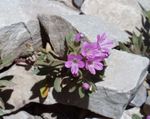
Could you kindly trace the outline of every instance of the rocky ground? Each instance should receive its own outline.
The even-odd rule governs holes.
[[[39,96],[39,84],[46,78],[43,76],[38,76],[33,74],[32,69],[27,69],[29,67],[19,66],[14,63],[15,59],[23,55],[25,55],[26,43],[30,43],[36,49],[43,45],[47,41],[51,43],[56,53],[60,56],[64,53],[64,41],[62,40],[68,32],[72,31],[74,33],[78,31],[84,33],[87,38],[91,41],[95,40],[97,34],[106,32],[110,38],[114,41],[117,47],[119,41],[120,42],[124,43],[129,41],[128,35],[126,31],[133,31],[138,32],[136,27],[141,28],[142,26],[141,17],[142,11],[140,5],[144,7],[145,9],[150,10],[150,1],[148,0],[92,0],[18,0],[6,0],[4,1],[0,1],[0,12],[0,58],[3,62],[0,66],[0,77],[8,75],[12,75],[14,76],[12,80],[15,85],[8,86],[5,91],[1,92],[0,96],[4,101],[5,105],[4,115],[0,118],[7,119],[112,119],[110,118],[119,119],[132,119],[132,115],[136,114],[143,118],[145,116],[150,114],[150,80],[147,70],[149,63],[149,59],[147,58],[121,51],[116,50],[112,50],[111,55],[106,62],[108,66],[105,71],[105,77],[103,82],[99,82],[96,84],[98,88],[97,92],[90,97],[87,97],[83,99],[79,99],[73,95],[62,94],[64,95],[57,94],[51,89],[47,98],[43,101]]]

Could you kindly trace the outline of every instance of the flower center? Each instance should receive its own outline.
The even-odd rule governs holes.
[[[88,64],[91,65],[94,63],[92,61],[88,61]]]
[[[73,62],[76,63],[77,63],[77,59],[73,59]]]

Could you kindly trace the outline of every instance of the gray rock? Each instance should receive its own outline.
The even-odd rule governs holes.
[[[147,67],[150,61],[146,58],[124,52],[113,50],[111,54],[111,55],[106,62],[108,67],[106,68],[104,76],[105,76],[104,81],[100,82],[97,83],[97,90],[92,96],[84,98],[85,99],[77,99],[76,95],[69,96],[66,94],[62,95],[58,95],[58,97],[54,95],[54,98],[59,102],[66,104],[74,105],[82,108],[86,108],[94,112],[107,117],[118,119],[120,119],[121,116],[123,112],[128,104],[133,98],[139,87],[143,82],[147,74]]]
[[[73,0],[73,4],[78,8],[80,8],[81,7],[83,2],[85,1],[83,0]]]
[[[133,98],[139,87],[143,82],[146,76],[147,72],[146,71],[148,63],[149,65],[149,60],[146,58],[139,56],[120,51],[114,50],[113,50],[110,57],[106,61],[108,66],[107,67],[105,71],[105,76],[104,81],[96,83],[97,87],[97,90],[92,96],[81,99],[76,95],[74,94],[56,93],[51,89],[48,96],[45,101],[44,104],[48,104],[61,103],[69,105],[74,105],[82,108],[91,110],[91,111],[104,116],[112,118],[119,119],[128,104]],[[40,98],[35,98],[31,99],[32,93],[34,93],[30,90],[34,87],[37,82],[38,82],[45,78],[43,76],[39,76],[33,75],[31,71],[27,71],[22,67],[16,66],[14,66],[5,72],[0,74],[0,78],[1,77],[8,75],[14,75],[14,78],[12,80],[16,85],[7,88],[9,89],[13,89],[13,91],[11,97],[8,101],[9,104],[14,105],[15,108],[10,110],[5,110],[5,113],[11,112],[16,110],[22,107],[30,102],[40,102]],[[40,92],[36,92],[37,94]],[[129,74],[127,75],[124,74]]]
[[[32,20],[36,20],[37,16],[37,14],[43,13],[48,14],[58,14],[56,15],[68,14],[72,15],[73,14],[78,14],[80,13],[76,11],[64,5],[64,4],[57,1],[39,0],[34,1],[32,0],[27,0],[29,1],[23,0],[15,0],[12,2],[9,1],[11,0],[0,1],[0,11],[4,11],[0,13],[0,18],[1,16],[0,23],[0,28],[6,26],[16,23],[21,22],[28,23],[28,21]]]
[[[74,27],[73,28],[71,24],[62,18],[57,16],[50,16],[44,15],[40,15],[39,18],[39,20],[41,24],[44,28],[46,32],[48,35],[50,42],[51,43],[53,47],[55,52],[60,56],[63,56],[65,51],[65,44],[64,46],[65,41],[64,43],[65,39],[64,41],[65,36],[72,32],[73,33],[77,33],[76,29]]]
[[[147,91],[144,85],[140,86],[140,87],[136,94],[134,98],[130,103],[131,106],[135,106],[138,107],[142,106],[145,102],[147,97]]]
[[[139,5],[138,4],[137,0],[85,0],[81,8],[81,11],[86,14],[91,15],[98,16],[105,21],[109,23],[115,24],[115,25],[120,27],[123,30],[127,30],[131,31],[135,30],[135,27],[141,27],[141,9]]]
[[[37,14],[43,13],[48,14],[55,14],[59,15],[70,14],[78,14],[78,12],[74,10],[73,10],[62,3],[58,2],[59,1],[37,0],[35,1],[31,0],[25,1],[27,0],[15,0],[12,2],[9,1],[11,0],[6,0],[4,1],[0,1],[0,11],[4,11],[0,13],[1,20],[0,18],[0,49],[5,48],[1,51],[2,55],[1,53],[2,60],[7,59],[9,59],[7,57],[10,57],[10,60],[6,62],[9,62],[2,65],[1,64],[1,68],[2,68],[11,64],[12,62],[18,55],[22,51],[22,47],[25,45],[26,41],[31,41],[33,46],[36,48],[38,48],[41,44],[41,36],[39,22],[37,18]],[[19,22],[23,22],[22,26],[20,25],[11,25]],[[13,56],[17,48],[18,49],[21,51],[17,50],[16,55],[17,56]],[[3,57],[7,56],[6,58]],[[12,54],[10,53],[13,52]],[[8,55],[11,54],[10,56]]]
[[[142,6],[144,9],[149,10],[150,10],[150,1],[148,0],[137,0]]]
[[[143,109],[142,109],[145,115],[149,115],[150,113],[150,96],[148,96],[146,101],[143,107]]]
[[[110,38],[117,44],[119,40],[121,42],[126,42],[130,41],[128,39],[128,35],[124,32],[122,31],[117,27],[112,24],[109,24],[104,21],[100,18],[95,16],[83,15],[63,15],[64,19],[65,19],[73,26],[79,31],[85,34],[86,37],[91,41],[96,41],[96,37],[97,35],[105,32],[108,36]]]
[[[14,60],[15,59],[19,56],[24,52],[26,48],[25,44],[28,43],[32,44],[33,42],[32,38],[31,38],[30,34],[23,23],[17,23],[19,24],[14,24],[10,26],[5,27],[1,29],[0,30],[0,49],[1,53],[0,55],[2,62],[2,66],[1,64],[0,68],[3,68],[5,66],[9,66]],[[35,40],[34,43],[34,44],[38,44],[39,40]]]

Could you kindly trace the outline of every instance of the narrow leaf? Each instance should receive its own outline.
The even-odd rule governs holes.
[[[119,42],[119,46],[121,49],[122,50],[130,53],[130,52],[129,48],[124,45],[123,43]]]
[[[45,86],[45,87],[40,88],[40,93],[42,98],[46,98],[48,95],[49,87]]]
[[[57,92],[61,92],[62,88],[61,86],[62,80],[61,78],[56,78],[54,82],[54,88],[56,91]]]
[[[78,89],[80,98],[83,98],[85,95],[83,91],[82,87],[78,87],[80,88]]]
[[[76,90],[76,86],[74,86],[70,88],[69,91],[71,93],[75,91]]]

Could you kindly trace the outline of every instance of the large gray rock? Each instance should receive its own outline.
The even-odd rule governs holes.
[[[51,16],[43,15],[39,15],[39,17],[38,17],[41,24],[45,30],[48,35],[49,40],[53,47],[55,52],[60,56],[63,56],[65,52],[65,44],[64,46],[65,42],[64,43],[65,35],[66,37],[69,33],[73,32],[71,33],[77,33],[77,31],[74,27],[73,28],[71,24],[62,18],[58,16]]]
[[[87,38],[91,41],[96,41],[96,36],[99,34],[101,34],[105,32],[109,38],[110,38],[117,44],[118,41],[122,42],[126,42],[129,41],[128,36],[125,32],[121,31],[118,27],[113,25],[114,24],[110,24],[104,21],[100,18],[95,16],[85,15],[63,15],[64,19],[66,20],[80,32],[84,33]]]
[[[0,1],[0,11],[4,11],[2,12],[0,12],[0,18],[1,16],[0,23],[0,51],[2,48],[1,54],[2,60],[8,59],[9,56],[10,60],[6,62],[9,62],[2,65],[1,64],[1,68],[2,68],[11,64],[14,59],[18,56],[18,54],[22,52],[22,47],[25,45],[26,41],[31,41],[33,46],[36,48],[40,46],[42,44],[41,40],[41,36],[39,22],[37,18],[37,15],[41,13],[50,14],[56,14],[62,16],[60,15],[69,14],[78,14],[78,12],[74,10],[73,10],[62,3],[58,2],[59,1],[37,0],[35,1],[31,0],[25,1],[27,0],[14,0],[13,2],[9,0],[4,0],[6,1]],[[11,25],[19,22],[23,22],[22,26],[20,25]],[[15,52],[16,50],[16,54],[17,55],[13,56]]]
[[[142,106],[145,102],[147,97],[147,91],[144,85],[140,86],[140,87],[136,94],[134,98],[130,103],[131,106],[135,106],[138,107]]]
[[[19,24],[14,24],[10,26],[5,27],[1,29],[0,30],[0,49],[1,53],[0,56],[2,61],[2,65],[0,65],[0,69],[4,67],[5,66],[9,66],[14,60],[15,59],[19,56],[24,52],[26,48],[25,44],[27,43],[34,44],[39,44],[40,41],[38,39],[33,41],[30,35],[30,34],[26,28],[24,23],[17,23]]]
[[[49,94],[47,98],[44,102],[44,104],[48,104],[61,103],[69,105],[74,105],[83,108],[91,110],[91,111],[107,117],[118,119],[120,118],[123,112],[128,104],[133,98],[139,87],[143,82],[147,73],[146,71],[149,60],[146,58],[138,56],[124,52],[115,50],[113,50],[110,57],[106,61],[108,66],[107,67],[105,71],[105,76],[104,81],[103,81],[96,83],[97,87],[97,90],[92,96],[81,99],[76,95],[75,94],[61,93],[59,94],[52,90],[49,91]],[[26,104],[30,102],[40,102],[40,98],[36,97],[30,100],[28,99],[33,95],[31,89],[36,85],[34,84],[38,82],[45,78],[46,77],[33,75],[31,71],[27,71],[22,67],[16,66],[14,66],[7,71],[1,74],[0,73],[0,77],[2,77],[8,75],[14,75],[14,78],[12,80],[16,85],[7,88],[12,89],[13,89],[13,91],[11,97],[8,101],[9,104],[14,105],[15,108],[10,110],[6,110],[5,113],[13,111],[18,109]],[[39,89],[38,84],[36,88],[37,92],[36,92],[38,96],[39,94]]]
[[[78,106],[82,108],[86,108],[94,112],[111,118],[120,119],[121,116],[123,112],[128,104],[133,98],[140,85],[142,84],[147,74],[147,67],[150,61],[146,58],[124,52],[113,50],[110,56],[106,62],[108,67],[106,68],[104,81],[97,83],[97,91],[91,96],[82,100],[77,99],[73,94],[72,98],[67,95],[67,94],[57,96],[59,97],[54,97],[60,102],[66,104],[74,105]]]
[[[120,27],[123,30],[127,30],[132,31],[136,28],[134,27],[140,27],[141,25],[141,13],[142,13],[139,5],[138,4],[137,0],[85,0],[81,8],[81,11],[86,14],[91,15],[98,16],[105,21],[107,21],[109,23],[115,24],[115,25]]]
[[[78,14],[78,12],[64,5],[64,4],[57,1],[42,0],[27,0],[29,1],[23,0],[14,0],[12,3],[10,0],[0,1],[0,11],[4,11],[0,13],[0,18],[1,16],[0,23],[0,28],[5,26],[20,22],[28,23],[28,21],[33,20],[35,20],[37,16],[37,14],[41,13],[50,14],[58,14],[56,15],[68,14],[72,15],[73,14]]]

